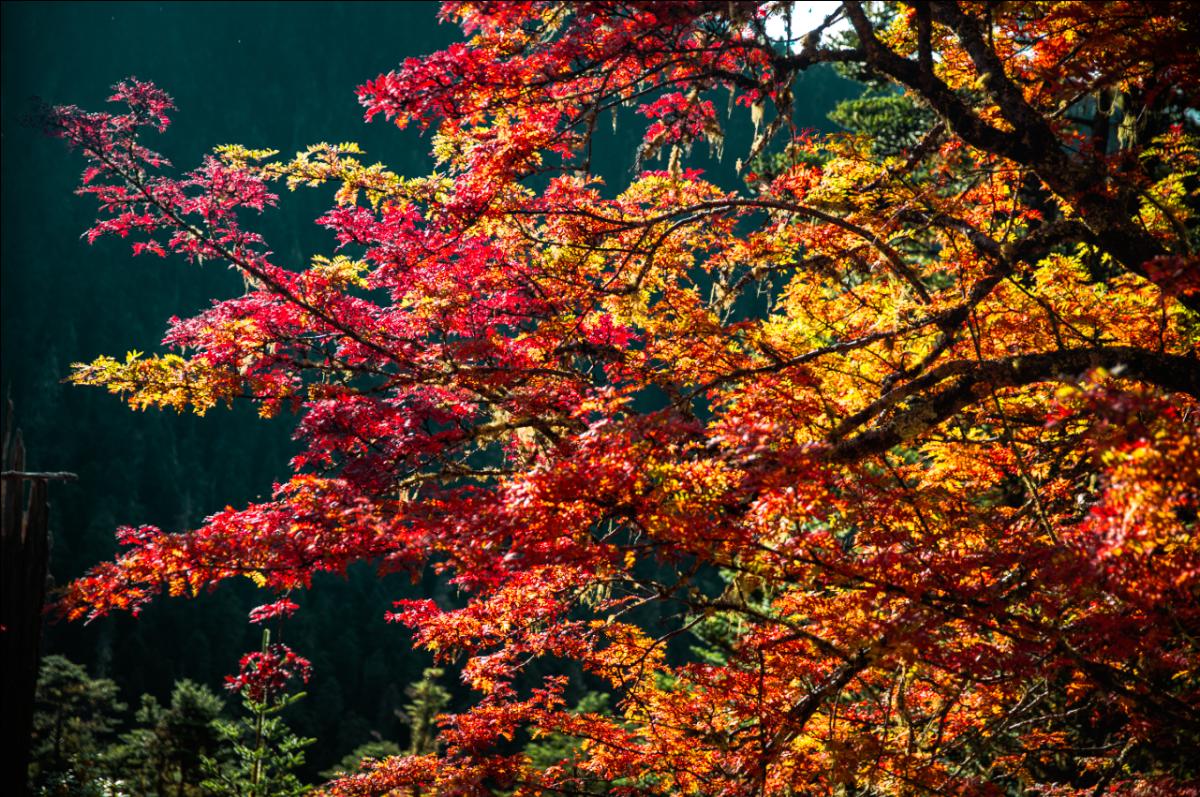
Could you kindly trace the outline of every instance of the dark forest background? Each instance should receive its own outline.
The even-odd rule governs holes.
[[[73,362],[155,348],[171,315],[187,315],[244,289],[240,276],[218,266],[191,267],[177,260],[131,256],[127,242],[103,239],[90,247],[79,237],[94,217],[94,204],[73,194],[83,162],[20,121],[38,99],[99,110],[112,83],[131,75],[156,82],[174,96],[178,109],[168,132],[150,145],[189,169],[214,145],[229,143],[278,149],[285,156],[315,141],[354,141],[402,175],[429,172],[428,140],[381,122],[365,126],[353,89],[410,56],[431,52],[460,37],[457,28],[436,22],[437,3],[5,3],[3,7],[2,174],[2,352],[0,384],[11,396],[34,469],[74,471],[80,480],[52,487],[52,577],[59,585],[114,554],[113,530],[119,525],[153,524],[172,531],[193,527],[211,512],[269,495],[273,483],[286,479],[292,417],[263,421],[247,405],[211,411],[206,417],[134,412],[108,393],[62,384]],[[391,601],[421,593],[453,599],[444,585],[378,578],[364,565],[344,577],[321,578],[282,632],[286,642],[315,664],[308,698],[289,711],[295,731],[320,740],[308,753],[312,772],[326,768],[373,735],[405,744],[408,731],[395,714],[429,660],[412,650],[405,630],[382,621]],[[245,621],[249,608],[271,600],[246,581],[191,601],[163,599],[135,618],[120,615],[86,624],[48,624],[43,652],[61,654],[84,665],[92,676],[112,678],[132,706],[144,692],[165,700],[176,680],[186,677],[215,689],[258,642],[259,630]],[[304,265],[313,254],[332,250],[332,238],[312,222],[331,203],[330,193],[309,190],[283,196],[281,207],[261,218],[261,228],[280,261]],[[797,89],[796,125],[831,130],[827,115],[838,101],[857,94],[858,86],[827,71],[813,71]],[[606,134],[595,159],[611,186],[628,179],[639,132],[631,113],[617,133]],[[749,124],[736,113],[723,164],[700,155],[697,161],[721,182],[733,182],[733,159],[748,148]]]

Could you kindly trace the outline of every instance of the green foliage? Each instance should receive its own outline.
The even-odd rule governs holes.
[[[296,797],[310,790],[295,772],[305,764],[305,749],[317,740],[296,735],[283,720],[282,713],[305,697],[304,693],[289,694],[285,689],[288,681],[303,670],[302,678],[307,681],[309,662],[298,657],[286,646],[270,644],[270,630],[263,628],[260,653],[243,656],[239,676],[229,679],[229,685],[240,690],[244,714],[236,721],[217,720],[216,730],[232,753],[232,759],[226,763],[207,756],[201,756],[201,767],[208,777],[200,784],[208,793],[222,797]]]
[[[111,768],[105,746],[114,734],[126,705],[119,701],[116,683],[106,678],[92,679],[81,666],[61,656],[48,656],[42,661],[36,694],[30,775],[32,793],[45,796],[72,795],[96,795],[109,793]]]
[[[293,734],[280,715],[305,695],[271,695],[264,704],[244,698],[245,715],[233,722],[221,716],[226,702],[208,687],[186,679],[177,682],[165,707],[153,695],[142,695],[132,728],[116,737],[126,705],[118,700],[118,687],[109,679],[92,679],[82,667],[60,656],[49,656],[43,661],[35,705],[33,759],[30,781],[33,793],[42,797],[296,797],[309,789],[295,772],[305,764],[304,749],[316,741]]]
[[[424,670],[422,679],[408,688],[405,693],[413,700],[404,707],[404,717],[411,727],[409,753],[415,755],[435,752],[437,745],[437,728],[435,722],[436,718],[450,702],[450,694],[438,681],[445,674],[442,668],[432,667]]]
[[[221,797],[297,797],[310,789],[295,773],[305,762],[305,748],[314,743],[316,739],[299,737],[291,731],[279,714],[305,696],[302,692],[294,695],[285,695],[265,704],[243,697],[244,715],[237,721],[218,720],[217,729],[222,739],[233,754],[232,761],[226,763],[203,755],[201,765],[207,778],[201,784],[207,793]]]
[[[209,688],[185,679],[176,683],[168,707],[163,707],[152,695],[143,695],[135,718],[139,726],[122,735],[120,743],[111,749],[114,770],[120,774],[124,790],[132,794],[159,797],[196,797],[201,794],[202,759],[217,755],[222,739],[219,730],[219,718],[225,702]]]
[[[841,101],[829,115],[831,120],[851,131],[872,138],[872,152],[881,157],[896,156],[916,146],[936,121],[933,113],[915,102],[905,94],[890,92],[869,92],[858,98]]]

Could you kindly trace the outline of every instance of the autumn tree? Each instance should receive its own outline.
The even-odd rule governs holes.
[[[1197,508],[1200,501],[1196,112],[1200,65],[1194,9],[1181,2],[844,3],[817,24],[798,27],[791,2],[445,3],[442,13],[470,38],[363,84],[357,93],[368,115],[430,131],[439,171],[426,177],[399,177],[349,144],[318,144],[294,156],[224,145],[180,177],[143,142],[146,129],[166,130],[171,99],[158,87],[131,79],[116,86],[117,113],[47,108],[43,124],[87,158],[81,191],[101,204],[89,237],[130,236],[135,252],[225,263],[245,276],[246,292],[169,326],[162,352],[77,366],[72,379],[123,394],[132,406],[197,410],[246,398],[267,414],[294,412],[301,451],[271,500],[218,512],[190,533],[122,528],[123,553],[66,588],[60,604],[70,618],[137,609],[158,594],[189,595],[238,575],[280,592],[309,587],[313,574],[368,560],[384,571],[434,569],[468,596],[462,607],[402,601],[391,616],[479,693],[472,709],[442,718],[439,752],[389,757],[328,787],[338,795],[610,792],[616,794],[1194,794],[1200,730]],[[336,204],[320,218],[335,249],[304,264],[281,262],[251,224],[278,202],[275,186],[336,186]],[[819,136],[792,129],[798,77],[824,63],[872,81],[874,100],[843,118],[859,133]],[[737,187],[720,186],[692,167],[693,144],[724,145],[723,104],[756,127]],[[611,122],[647,124],[629,181],[609,186],[594,176],[593,145]],[[561,675],[530,688],[522,673],[569,662],[609,688],[611,712],[568,711]],[[521,744],[548,735],[581,740],[558,765],[527,756]],[[686,661],[665,652],[677,639],[702,650]]]

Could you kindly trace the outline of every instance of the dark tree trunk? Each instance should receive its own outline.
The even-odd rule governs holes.
[[[0,540],[0,626],[0,680],[2,695],[3,736],[10,741],[0,746],[0,794],[27,795],[27,775],[30,753],[34,699],[39,660],[40,633],[46,586],[49,547],[47,485],[51,479],[74,478],[70,473],[25,473],[25,451],[20,432],[12,433],[12,409],[10,404],[3,437],[3,473],[0,479],[0,510],[2,514],[2,536]]]

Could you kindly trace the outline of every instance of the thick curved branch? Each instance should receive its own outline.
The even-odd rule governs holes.
[[[888,393],[841,424],[833,435],[835,442],[826,455],[833,461],[854,461],[882,452],[916,437],[997,388],[1012,387],[1047,381],[1074,381],[1083,373],[1094,368],[1118,369],[1121,376],[1150,384],[1171,392],[1183,393],[1200,400],[1200,361],[1194,357],[1157,353],[1134,347],[1117,346],[1041,353],[988,361],[961,360],[946,363]],[[843,439],[845,434],[914,397],[913,403],[894,412],[886,424]],[[950,384],[926,397],[921,394],[946,381]]]
[[[980,79],[1014,130],[1010,133],[984,122],[954,89],[915,62],[892,51],[875,36],[874,28],[857,0],[845,1],[846,12],[862,42],[866,64],[913,90],[929,104],[961,139],[973,147],[1030,167],[1047,188],[1076,210],[1091,234],[1091,240],[1133,273],[1155,282],[1144,264],[1168,252],[1156,237],[1137,225],[1128,213],[1129,191],[1114,187],[1115,196],[1098,188],[1096,173],[1071,160],[1045,115],[1029,104],[1019,90],[1005,75],[1000,58],[985,41],[977,23],[958,8],[956,3],[933,3],[934,18],[951,28],[979,73]],[[1178,301],[1193,311],[1200,312],[1200,295],[1178,295]]]

